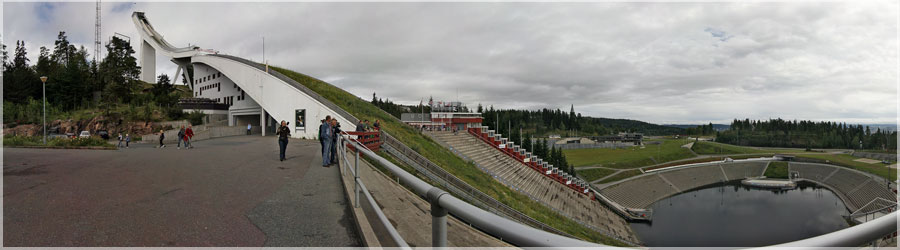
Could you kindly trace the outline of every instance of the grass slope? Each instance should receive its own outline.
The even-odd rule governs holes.
[[[768,166],[764,174],[767,178],[788,179],[788,162],[778,161],[769,162]]]
[[[622,180],[628,178],[639,175],[643,172],[639,170],[636,169],[634,170],[623,171],[599,182],[599,184],[615,182],[616,181]]]
[[[359,119],[381,120],[381,128],[409,147],[457,177],[495,199],[533,218],[553,227],[585,240],[609,245],[624,246],[625,244],[612,238],[601,235],[561,215],[533,200],[508,188],[477,168],[474,164],[466,162],[447,149],[410,127],[402,123],[397,119],[368,102],[361,99],[339,88],[315,78],[279,67],[269,67],[300,83],[332,102]]]
[[[624,149],[611,149],[605,148],[565,150],[563,151],[569,163],[577,167],[582,166],[600,165],[610,168],[624,169],[635,168],[666,162],[690,158],[694,156],[689,149],[680,146],[691,142],[686,139],[665,139],[663,140],[648,140],[644,142],[659,142],[663,143],[659,145],[648,144],[643,148],[635,147],[631,147]]]
[[[871,163],[873,164],[855,161],[855,160],[860,158],[847,154],[796,154],[795,156],[799,158],[808,158],[827,161],[831,164],[851,168],[874,174],[893,181],[897,181],[897,169],[887,168],[887,164],[881,163]]]
[[[577,175],[588,181],[593,181],[604,177],[614,173],[616,172],[615,170],[599,168],[595,168],[593,169],[577,170]]]
[[[691,149],[698,154],[710,154],[714,155],[727,154],[751,154],[774,153],[802,152],[805,150],[799,149],[780,149],[756,148],[732,145],[714,142],[703,141],[699,141],[694,143]]]

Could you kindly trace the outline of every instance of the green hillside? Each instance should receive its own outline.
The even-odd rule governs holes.
[[[517,192],[511,190],[480,170],[473,164],[465,161],[458,157],[450,151],[407,125],[401,123],[398,119],[383,111],[369,102],[359,98],[350,93],[318,79],[282,68],[270,66],[271,68],[304,85],[337,105],[359,119],[381,120],[381,128],[403,143],[452,174],[488,195],[517,210],[548,225],[585,240],[609,245],[624,246],[625,244],[609,237],[604,236],[565,217]]]

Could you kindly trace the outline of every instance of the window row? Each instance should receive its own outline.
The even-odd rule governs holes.
[[[195,79],[195,84],[203,83],[204,82],[215,79],[222,76],[221,72],[217,72],[217,73],[212,74],[201,78]]]

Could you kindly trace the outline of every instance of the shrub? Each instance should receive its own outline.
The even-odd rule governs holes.
[[[187,114],[187,119],[193,126],[199,125],[203,123],[203,118],[207,115],[197,110],[195,110]]]

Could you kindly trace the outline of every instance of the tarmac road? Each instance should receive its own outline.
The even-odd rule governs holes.
[[[320,148],[317,141],[292,139],[288,146],[286,162],[279,162],[276,137],[238,136],[196,142],[193,149],[176,149],[173,144],[161,149],[151,144],[132,144],[130,149],[110,150],[76,150],[3,148],[3,245],[8,247],[25,246],[300,246],[360,246],[341,186],[337,167],[321,168]]]

